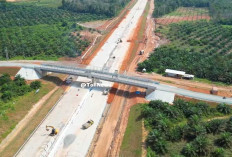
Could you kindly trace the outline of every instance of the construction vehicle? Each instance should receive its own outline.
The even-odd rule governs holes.
[[[92,125],[93,125],[94,121],[90,119],[91,120],[89,120],[84,124],[82,126],[83,129],[87,129],[88,128]]]
[[[122,39],[120,37],[117,42],[117,44],[120,43],[122,43]]]
[[[143,55],[144,54],[144,50],[141,50],[139,53],[139,55]]]
[[[48,132],[50,127],[52,129],[50,134],[48,135],[53,136],[54,136],[58,134],[58,129],[56,129],[52,126],[47,126],[46,124],[46,129]]]
[[[105,88],[107,89],[104,89],[103,94],[104,95],[108,95],[109,91],[109,88]]]

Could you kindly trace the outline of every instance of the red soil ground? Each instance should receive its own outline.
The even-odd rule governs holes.
[[[194,21],[202,19],[210,20],[210,16],[205,16],[207,15],[202,16],[198,15],[196,16],[191,16],[177,17],[173,17],[169,16],[171,17],[160,18],[156,19],[156,21],[158,24],[167,25],[173,23],[175,23],[183,21]]]

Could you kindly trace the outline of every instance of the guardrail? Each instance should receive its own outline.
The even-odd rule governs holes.
[[[88,69],[76,67],[69,66],[53,65],[47,64],[43,64],[43,65],[36,67],[39,69],[43,71],[53,72],[62,73],[73,75],[83,76],[86,77],[90,77],[108,81],[131,85],[140,87],[145,88],[155,88],[154,85],[155,84],[159,84],[159,82],[148,79],[136,77],[134,76],[129,76],[125,74],[118,74],[117,72],[113,73],[103,70],[105,69],[99,68],[95,68],[97,67],[92,68],[88,68]]]

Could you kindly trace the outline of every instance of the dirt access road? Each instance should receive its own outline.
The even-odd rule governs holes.
[[[107,116],[102,127],[100,128],[99,133],[95,136],[98,136],[96,141],[93,143],[93,147],[89,155],[98,157],[103,156],[118,156],[121,143],[124,132],[127,125],[127,121],[129,114],[130,109],[134,104],[146,102],[143,96],[139,96],[134,93],[138,90],[145,93],[144,89],[140,89],[135,87],[131,87],[123,85],[119,85],[117,89],[118,89],[114,97],[112,102]],[[154,33],[154,23],[152,17],[154,6],[154,1],[148,1],[150,4],[149,15],[148,13],[146,24],[146,28],[143,42],[139,44],[139,50],[144,49],[146,53],[142,56],[139,56],[137,52],[131,64],[127,62],[124,63],[121,68],[124,72],[125,69],[128,72],[134,72],[137,65],[137,62],[141,60],[145,60],[149,54],[155,46]],[[138,34],[140,30],[136,29],[130,39],[132,41],[136,41],[138,37],[134,34]],[[128,61],[132,57],[131,52],[128,52],[127,56],[124,60]],[[138,24],[139,25],[143,24],[140,21]],[[132,46],[130,50],[134,48]]]

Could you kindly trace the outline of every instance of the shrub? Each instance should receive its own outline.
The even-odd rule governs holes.
[[[32,83],[31,81],[30,87],[33,89],[39,89],[41,86],[41,82],[39,81],[33,81]]]
[[[4,74],[0,77],[0,85],[6,84],[7,83],[11,81],[10,75],[6,73]]]
[[[1,99],[6,102],[7,101],[12,99],[12,93],[10,91],[6,91],[2,94]]]
[[[18,86],[22,86],[26,84],[25,79],[20,76],[22,75],[17,75],[14,80],[15,84]]]

